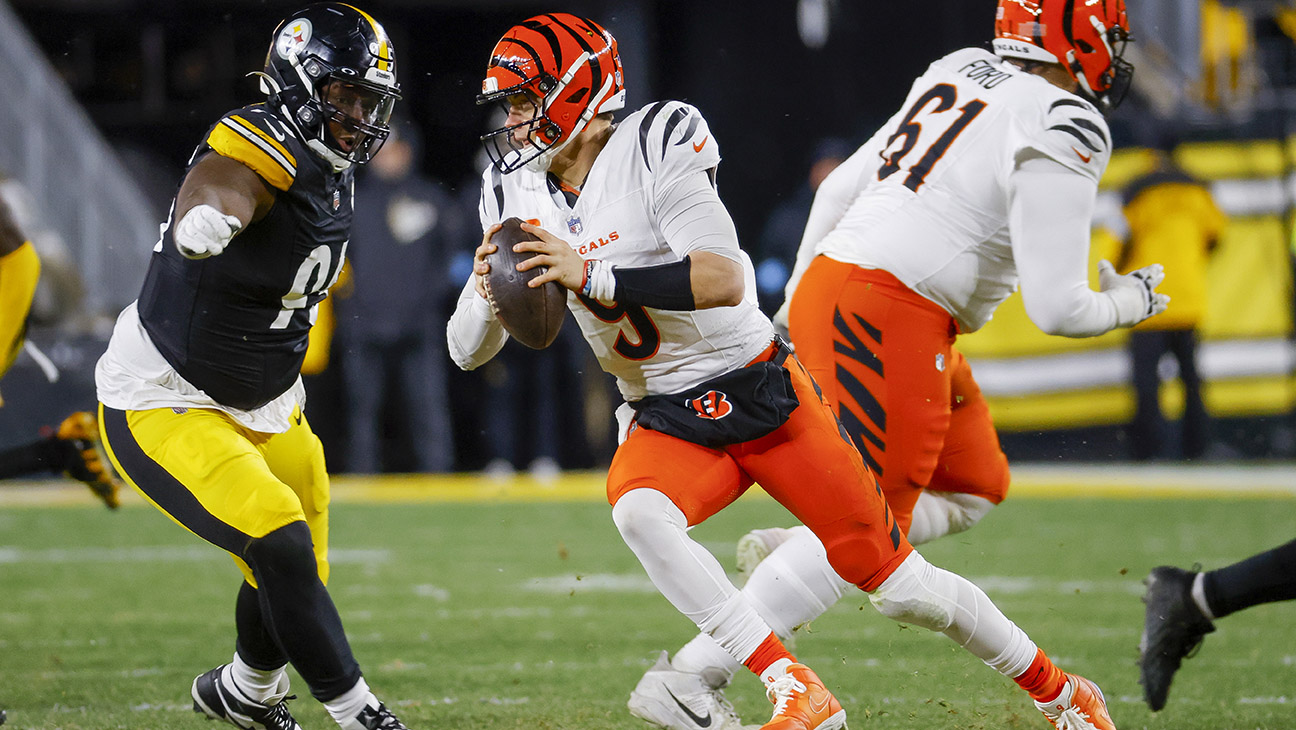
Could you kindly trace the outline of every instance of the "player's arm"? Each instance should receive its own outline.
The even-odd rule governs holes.
[[[496,250],[496,245],[490,242],[490,238],[501,228],[496,222],[486,228],[481,242],[474,253],[474,263],[473,274],[462,290],[453,313],[447,325],[447,345],[452,359],[463,371],[472,370],[494,358],[509,337],[490,306],[482,278],[490,271],[485,257]]]
[[[177,196],[175,215],[177,221],[174,236],[177,247],[186,258],[199,259],[221,253],[235,235],[250,223],[261,218],[269,211],[275,200],[274,190],[255,172],[242,162],[210,151],[200,158],[189,170]]]
[[[0,198],[0,377],[7,371],[21,350],[25,336],[26,322],[39,277],[40,263],[33,247],[22,234],[7,204]]]
[[[531,280],[529,286],[536,287],[548,281],[556,281],[566,288],[596,300],[678,311],[688,311],[736,305],[742,302],[746,290],[736,231],[732,220],[705,172],[699,171],[688,175],[664,192],[657,207],[658,226],[670,247],[682,255],[679,261],[659,265],[636,267],[616,267],[600,259],[584,259],[565,242],[540,228],[524,224],[522,229],[535,235],[541,240],[516,244],[517,251],[535,251],[540,254],[519,265],[522,271],[539,266],[548,266],[549,270]]]
[[[1031,320],[1046,333],[1074,337],[1095,336],[1119,327],[1129,327],[1166,309],[1168,296],[1154,292],[1164,275],[1159,264],[1123,276],[1117,275],[1107,261],[1099,265],[1100,292],[1090,290],[1087,272],[1091,221],[1097,185],[1093,178],[1082,175],[1047,157],[1037,157],[1020,162],[1010,179],[1010,229],[1014,255],[1026,311]]]

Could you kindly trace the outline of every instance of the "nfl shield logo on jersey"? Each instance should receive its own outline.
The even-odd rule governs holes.
[[[573,215],[568,218],[567,223],[570,232],[574,235],[580,235],[583,231],[583,225],[581,219],[578,217]]]
[[[340,207],[340,190],[334,190],[333,193],[332,205],[335,211]]]

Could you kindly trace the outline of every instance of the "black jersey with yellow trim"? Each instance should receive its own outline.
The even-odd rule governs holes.
[[[245,410],[257,409],[285,392],[298,378],[316,308],[342,267],[352,220],[354,167],[338,174],[325,159],[311,151],[289,123],[264,104],[256,104],[227,113],[209,130],[188,163],[191,168],[205,154],[218,154],[241,162],[258,174],[277,196],[269,212],[236,235],[222,254],[199,260],[185,259],[178,251],[173,240],[174,201],[160,241],[155,247],[138,304],[139,317],[155,346],[181,376],[221,404]]]

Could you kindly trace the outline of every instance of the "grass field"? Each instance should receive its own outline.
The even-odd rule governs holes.
[[[692,636],[691,625],[657,594],[611,524],[608,507],[597,498],[599,477],[590,474],[572,490],[502,489],[491,500],[474,500],[474,481],[407,484],[386,491],[342,482],[334,510],[332,591],[370,686],[414,729],[642,730],[648,727],[625,712],[627,694],[658,651],[676,648]],[[1296,499],[1176,492],[1172,480],[1155,498],[1129,498],[1119,490],[1055,498],[1048,489],[1023,489],[970,532],[925,547],[926,557],[973,579],[1058,662],[1101,683],[1121,729],[1236,730],[1296,728],[1296,605],[1263,605],[1226,619],[1176,679],[1168,709],[1153,716],[1142,703],[1135,662],[1142,612],[1140,579],[1156,564],[1201,562],[1213,568],[1292,538]],[[239,577],[231,561],[136,499],[110,514],[73,490],[72,506],[49,504],[63,499],[0,500],[0,703],[12,728],[218,728],[190,712],[188,689],[194,675],[228,659],[233,649],[232,608]],[[943,638],[878,617],[860,593],[841,602],[800,637],[795,653],[814,668],[847,707],[852,729],[1048,728],[1016,687]],[[730,566],[735,539],[751,527],[790,523],[782,509],[764,496],[749,495],[693,533]],[[739,676],[729,694],[749,723],[768,719],[769,707],[754,677]],[[294,714],[307,730],[335,727],[294,674]]]

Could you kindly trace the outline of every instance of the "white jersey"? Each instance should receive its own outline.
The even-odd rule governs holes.
[[[821,216],[812,214],[799,254],[797,269],[787,288],[788,301],[809,260],[821,254],[842,262],[886,271],[951,314],[965,333],[979,329],[1017,286],[1022,243],[1010,236],[1011,176],[1028,160],[1046,157],[1082,178],[1095,189],[1108,161],[1111,145],[1107,123],[1094,105],[981,49],[958,50],[935,62],[915,82],[900,111],[824,183],[816,200]],[[1108,307],[1101,312],[1108,320],[1092,327],[1116,326]],[[1088,219],[1083,219],[1083,235],[1086,248]]]
[[[592,166],[574,208],[544,174],[523,169],[503,176],[492,167],[484,173],[481,212],[482,230],[511,216],[533,222],[570,244],[582,257],[602,259],[618,267],[641,267],[677,262],[693,251],[706,250],[742,263],[746,289],[741,305],[683,312],[614,303],[609,306],[568,291],[568,306],[604,370],[615,376],[624,399],[631,402],[645,396],[680,392],[750,362],[768,346],[773,336],[772,324],[756,305],[754,271],[749,258],[736,246],[736,236],[724,247],[684,240],[665,240],[657,212],[684,181],[696,182],[697,175],[712,175],[720,160],[718,146],[700,112],[690,105],[675,101],[657,103],[633,113],[618,124]],[[503,343],[502,326],[491,317],[469,278],[449,327],[450,353],[460,367],[471,369],[491,358]],[[491,320],[485,337],[463,338],[455,333],[473,318]]]

